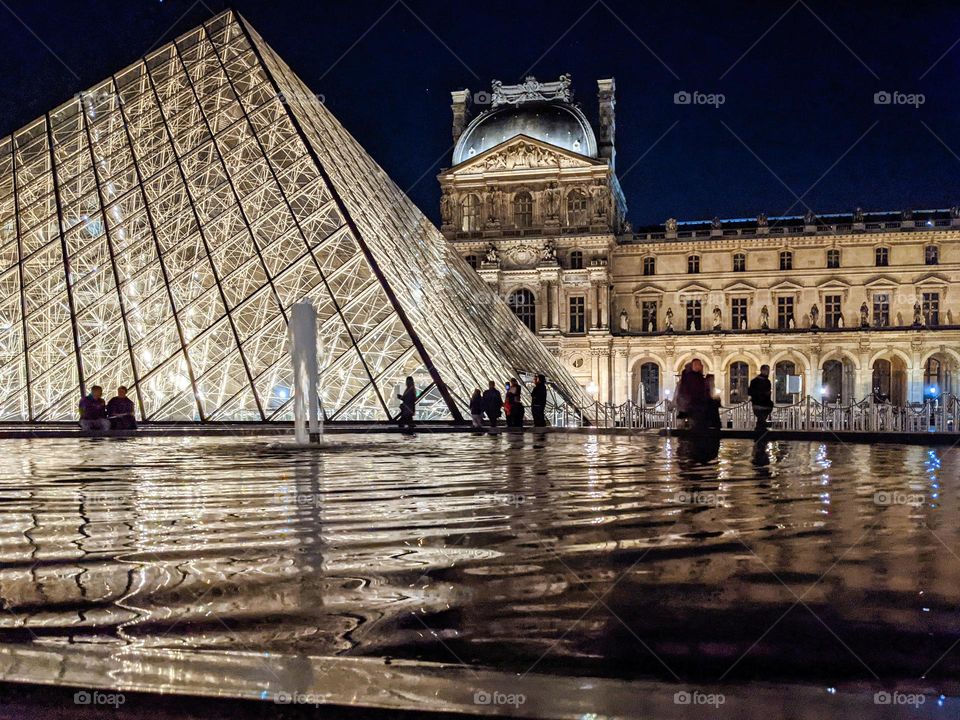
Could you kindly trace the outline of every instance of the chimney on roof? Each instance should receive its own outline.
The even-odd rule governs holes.
[[[452,137],[454,144],[458,141],[465,128],[470,110],[471,100],[471,94],[469,89],[451,91],[451,97],[452,101],[451,108],[453,114]]]
[[[600,157],[608,160],[610,167],[614,169],[615,159],[615,82],[613,78],[598,79],[599,123],[599,135],[598,148]]]

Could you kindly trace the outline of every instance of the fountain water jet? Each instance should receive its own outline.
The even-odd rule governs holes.
[[[315,310],[309,300],[292,305],[289,327],[289,343],[293,374],[293,395],[295,438],[298,445],[322,442],[323,428],[319,410],[317,349],[317,318]]]

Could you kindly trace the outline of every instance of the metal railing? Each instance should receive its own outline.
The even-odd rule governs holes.
[[[769,428],[777,430],[824,432],[937,433],[960,433],[960,398],[949,392],[916,404],[898,406],[868,398],[852,404],[826,403],[807,396],[795,403],[775,406],[768,420]],[[575,407],[566,404],[548,405],[547,417],[551,425],[558,427],[596,427],[610,429],[654,430],[682,428],[685,421],[678,418],[674,403],[663,401],[650,405],[628,401],[621,404],[596,403],[583,407]],[[736,430],[752,430],[757,422],[750,401],[720,408],[721,427]]]

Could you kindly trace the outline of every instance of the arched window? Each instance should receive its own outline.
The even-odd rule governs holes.
[[[789,392],[792,388],[788,385],[790,377],[797,376],[797,369],[795,363],[785,360],[777,363],[775,369],[775,402],[779,404],[795,403],[795,393]]]
[[[926,362],[924,368],[924,388],[923,393],[925,397],[937,396],[942,392],[950,390],[944,386],[944,381],[943,362],[935,356],[931,356]]]
[[[587,224],[587,198],[585,194],[578,190],[572,190],[567,197],[567,211],[568,225],[573,226],[582,226]]]
[[[477,195],[473,194],[468,194],[461,202],[461,231],[466,232],[474,232],[480,230],[480,201]]]
[[[517,228],[527,228],[532,226],[533,218],[533,203],[531,193],[523,191],[516,194],[513,201],[514,223]]]
[[[649,406],[658,403],[660,399],[660,370],[658,364],[651,362],[646,362],[641,365],[640,372],[640,389],[642,396],[638,399]]]
[[[744,253],[736,253],[733,257],[733,272],[745,272],[746,268],[746,257]]]
[[[878,267],[885,267],[889,266],[889,249],[885,247],[877,247],[875,250],[875,265]]]
[[[793,256],[792,252],[788,251],[782,251],[779,255],[779,268],[781,271],[793,269]]]
[[[841,258],[839,249],[834,248],[828,250],[826,256],[826,267],[829,269],[836,269],[840,267],[840,260]]]
[[[687,271],[690,274],[696,274],[700,272],[700,257],[697,255],[690,255],[687,260],[688,264]]]
[[[744,402],[748,399],[747,391],[749,382],[749,368],[746,362],[738,361],[730,364],[728,373],[729,381],[729,398],[731,404],[738,404]]]
[[[574,250],[569,254],[569,265],[570,269],[582,269],[584,266],[584,256],[582,251]]]
[[[535,298],[532,291],[522,288],[511,293],[507,299],[508,304],[519,319],[532,331],[536,332],[536,305]]]
[[[937,265],[939,262],[939,248],[935,245],[926,245],[924,252],[925,265]]]
[[[647,257],[643,258],[643,276],[652,276],[656,274],[656,260],[652,255]]]
[[[843,362],[832,358],[824,363],[822,369],[822,400],[825,402],[842,402],[843,398],[844,374]]]
[[[467,255],[464,259],[472,268],[476,269],[479,267],[479,263],[478,256],[470,254],[472,255]]]

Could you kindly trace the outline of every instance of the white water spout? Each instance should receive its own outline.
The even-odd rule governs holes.
[[[289,328],[289,342],[293,373],[293,397],[295,436],[297,444],[305,444],[322,441],[323,429],[319,411],[317,348],[317,318],[315,310],[309,300],[292,305]]]

